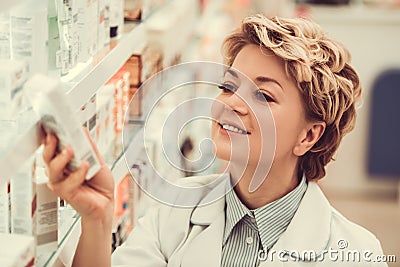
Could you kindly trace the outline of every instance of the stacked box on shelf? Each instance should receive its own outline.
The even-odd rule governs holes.
[[[27,78],[28,66],[26,62],[19,60],[0,60],[0,120],[9,120],[16,114],[13,114],[17,109],[21,108],[21,103],[17,101],[23,100],[20,98],[16,98],[18,97],[23,85]]]
[[[157,14],[157,16],[152,16],[146,21],[147,27],[146,35],[147,33],[148,42],[162,51],[163,57],[163,66],[168,67],[178,62],[181,52],[187,45],[189,38],[192,37],[195,31],[199,15],[198,10],[199,0],[187,0],[185,1],[172,1],[165,5]],[[180,34],[171,34],[178,32]]]
[[[139,54],[135,54],[131,56],[125,64],[125,69],[130,72],[130,87],[127,101],[129,106],[129,114],[127,114],[130,118],[134,118],[142,116],[142,102],[143,92],[138,90],[144,81],[145,81],[155,74],[163,69],[162,60],[162,55],[160,51],[156,49],[152,48],[148,46]]]
[[[57,220],[58,212],[58,202],[57,198],[47,186],[47,178],[44,172],[44,167],[41,162],[41,153],[37,153],[36,157],[33,157],[25,163],[11,180],[10,186],[11,206],[11,233],[34,237],[36,250],[36,257],[39,258],[50,254],[57,249],[58,235],[57,230],[58,224]]]
[[[95,140],[96,136],[96,126],[97,122],[96,111],[96,94],[90,98],[88,102],[84,104],[81,108],[80,113],[78,116],[82,125],[82,126],[87,128],[93,140]]]
[[[113,249],[122,244],[126,239],[133,228],[134,208],[133,202],[131,201],[133,198],[132,193],[134,189],[130,188],[136,185],[132,183],[133,179],[128,172],[123,179],[118,183],[115,189],[115,206],[114,210],[113,233]]]
[[[127,108],[124,102],[124,95],[127,95],[129,92],[129,84],[130,74],[124,67],[120,68],[105,85],[114,91],[114,129],[117,134],[121,133],[123,129],[124,121],[124,112]]]
[[[128,20],[142,20],[147,18],[154,10],[163,5],[166,1],[167,0],[125,0],[124,15],[125,19]]]
[[[8,182],[6,183],[0,184],[0,233],[5,234],[10,233],[10,198],[10,183]]]
[[[95,137],[96,143],[100,152],[106,160],[106,162],[113,162],[115,157],[111,156],[111,159],[107,159],[108,155],[107,154],[110,144],[114,144],[115,137],[114,122],[114,110],[115,106],[114,97],[114,92],[115,88],[113,84],[109,84],[101,87],[98,91],[96,95],[96,118],[97,122],[95,132]]]

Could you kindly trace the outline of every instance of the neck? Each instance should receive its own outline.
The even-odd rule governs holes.
[[[299,183],[297,171],[297,164],[292,164],[293,167],[287,166],[281,167],[273,166],[259,187],[254,191],[249,190],[250,183],[253,178],[255,171],[255,167],[249,165],[241,175],[237,173],[234,165],[230,168],[231,174],[236,182],[239,179],[234,188],[236,193],[244,205],[245,205],[250,209],[256,209],[274,201],[282,197],[294,189]]]

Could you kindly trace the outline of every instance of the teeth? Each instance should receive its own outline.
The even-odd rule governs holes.
[[[223,124],[222,127],[223,129],[231,131],[236,133],[243,134],[248,134],[247,132],[240,129],[236,127],[231,125]]]

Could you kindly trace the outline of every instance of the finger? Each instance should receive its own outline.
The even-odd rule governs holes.
[[[43,152],[43,159],[46,164],[49,164],[51,160],[55,157],[58,141],[55,135],[51,134],[47,134],[45,138],[45,144]]]
[[[97,157],[102,167],[103,166],[106,164],[96,145],[90,136],[89,132],[87,128],[83,127],[84,129],[84,131],[93,149],[94,150]]]
[[[40,132],[39,136],[40,135],[41,142],[44,146],[46,142],[47,133],[42,123],[40,123]]]
[[[85,178],[89,169],[89,165],[85,160],[76,171],[71,173],[69,176],[62,180],[57,182],[52,183],[48,183],[48,187],[57,195],[61,197],[72,204],[72,199],[74,196],[77,188],[78,188],[85,182]]]
[[[73,158],[74,154],[71,147],[70,146],[66,146],[62,151],[63,152],[59,153],[53,160],[52,159],[48,165],[49,179],[51,183],[54,183],[64,179],[65,175],[64,169],[65,169],[70,160]]]

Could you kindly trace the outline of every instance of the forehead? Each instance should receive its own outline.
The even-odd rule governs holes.
[[[251,44],[243,47],[237,55],[232,65],[232,68],[237,70],[245,75],[254,81],[256,77],[260,76],[264,76],[276,79],[283,84],[287,85],[292,83],[292,79],[288,76],[285,70],[285,64],[283,60],[274,54],[270,51],[265,49],[261,50],[259,46]]]

